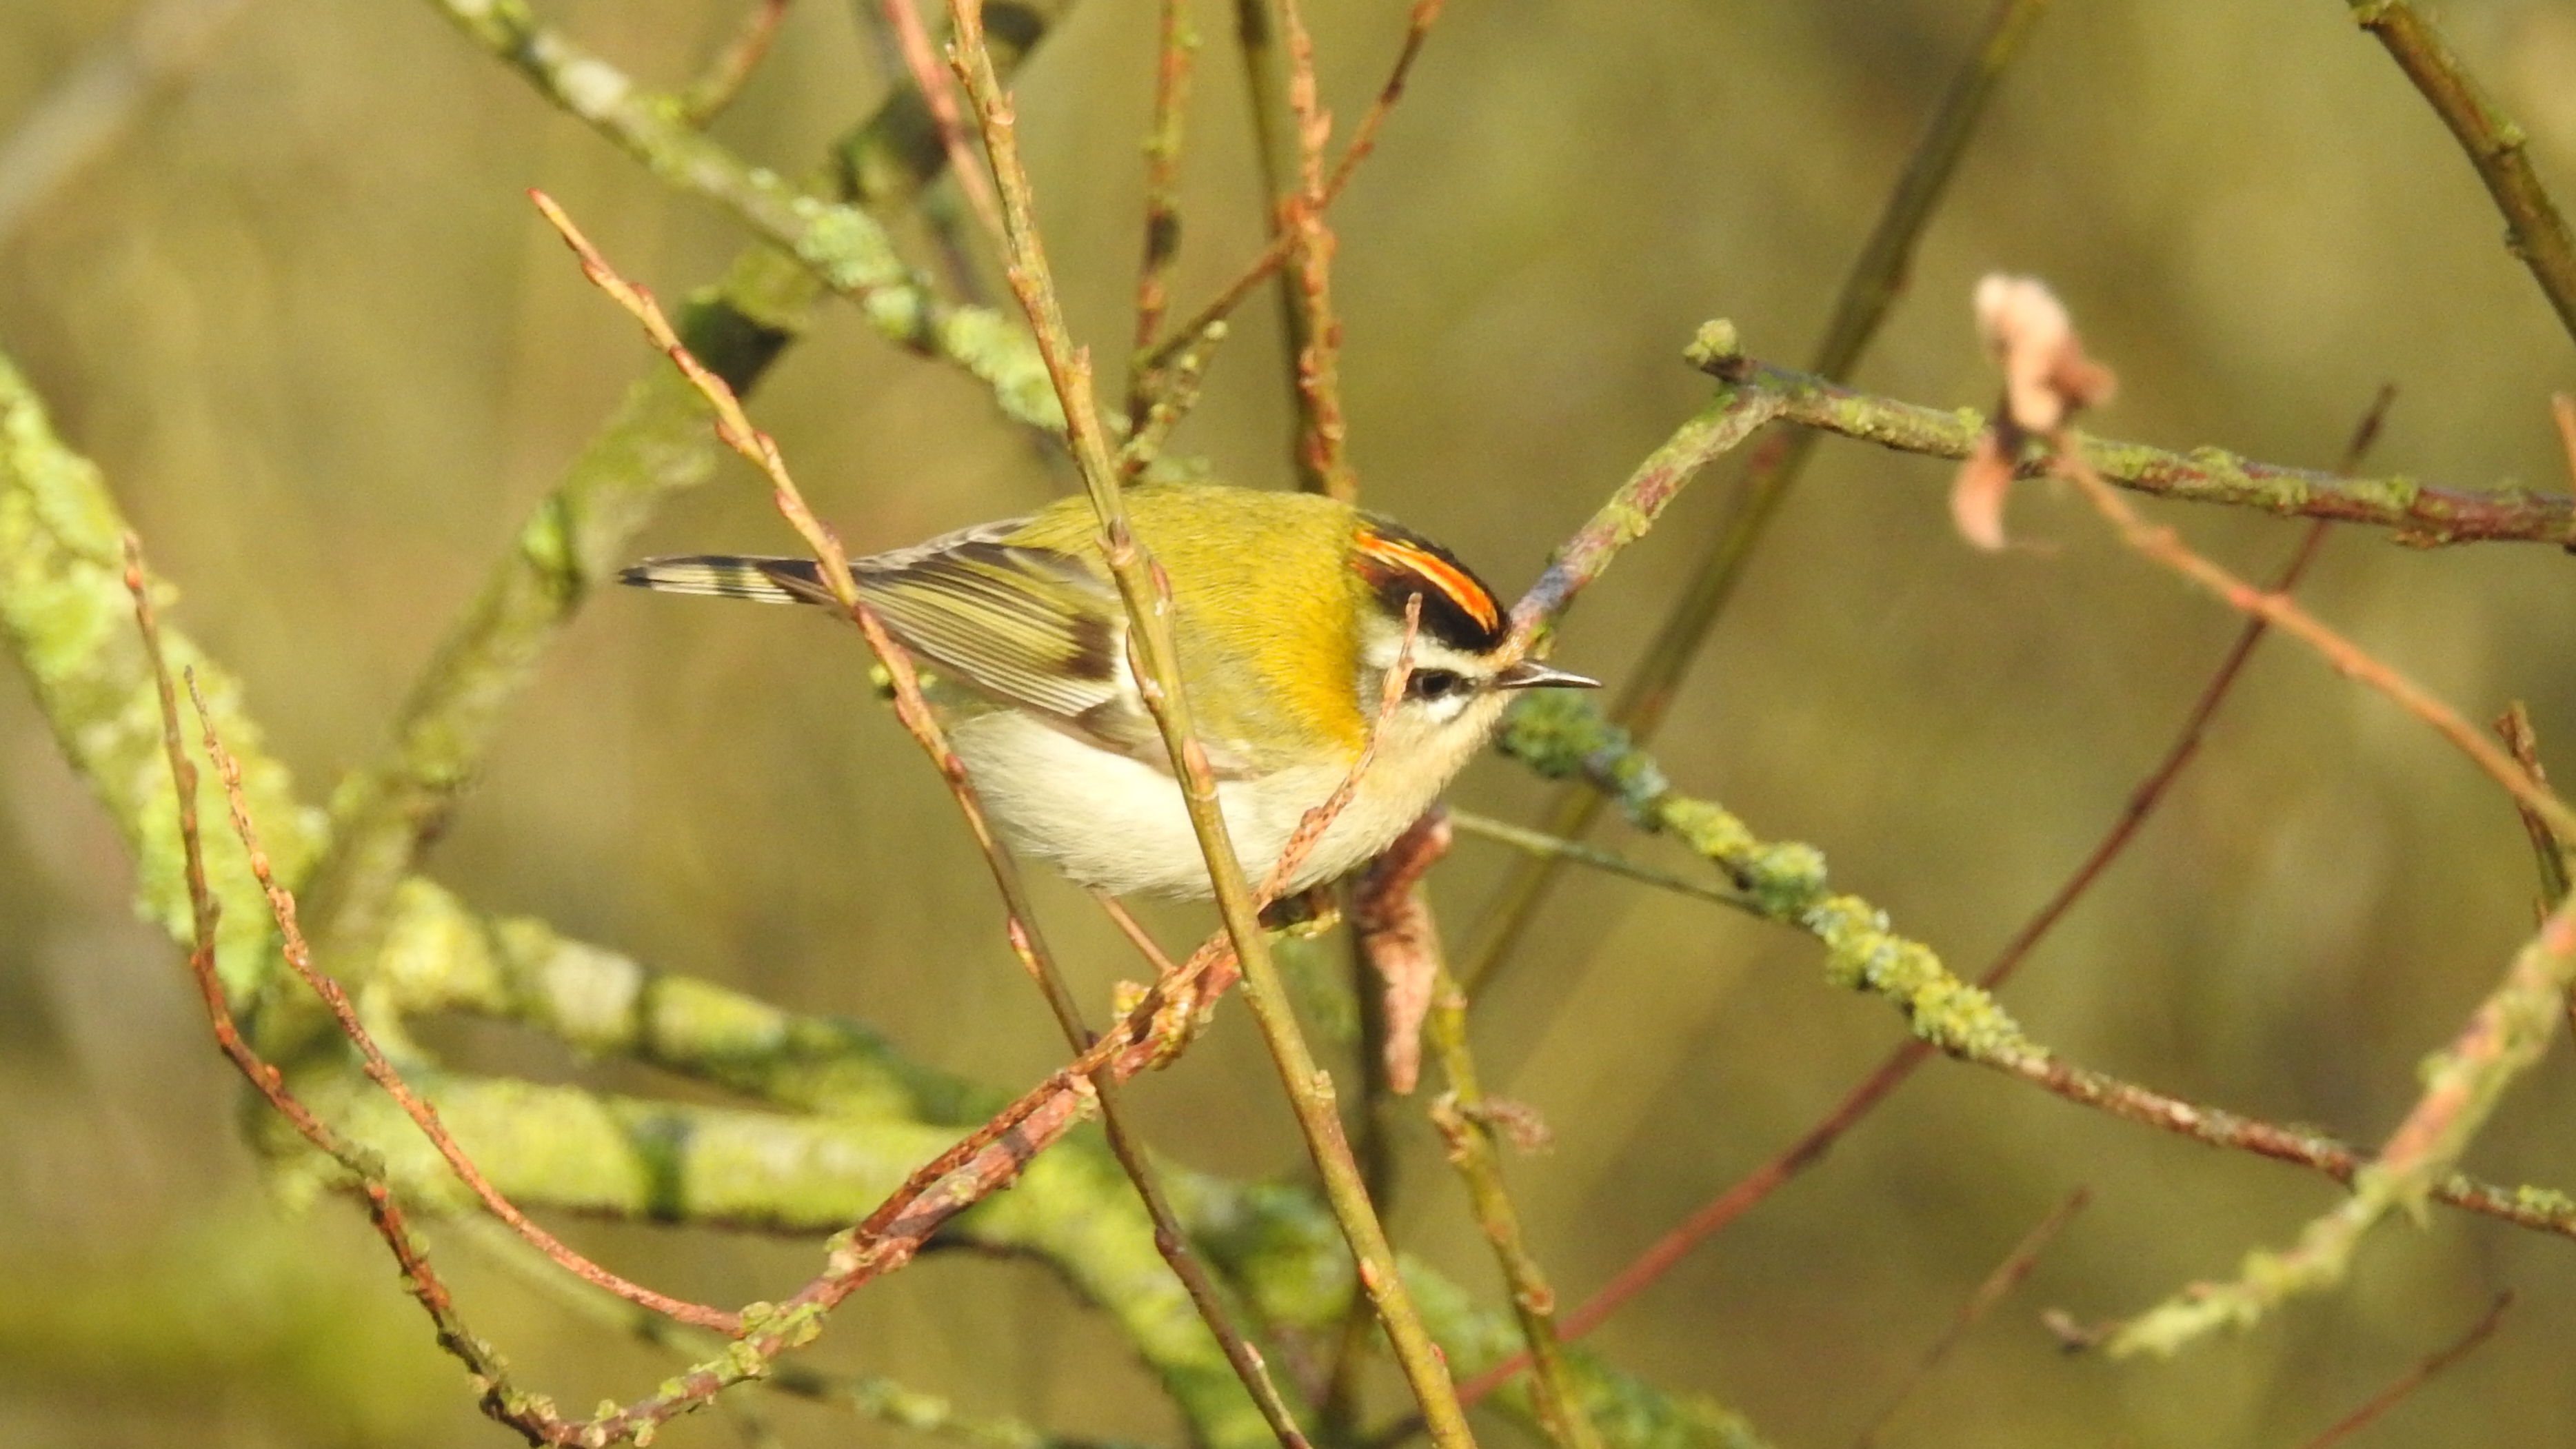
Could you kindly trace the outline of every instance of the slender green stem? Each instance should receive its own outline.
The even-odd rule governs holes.
[[[1554,859],[1616,875],[1683,896],[1744,911],[1753,909],[1742,896],[1643,864],[1618,853],[1529,829],[1503,820],[1452,808],[1447,817],[1457,831],[1506,845],[1532,856]]]
[[[1916,249],[2002,77],[2022,50],[2048,0],[2000,0],[1901,176],[1843,286],[1811,370],[1835,381],[1847,380],[1905,288]],[[1769,526],[1800,477],[1817,439],[1812,431],[1797,430],[1760,451],[1733,492],[1726,517],[1617,698],[1613,718],[1650,741]],[[1511,958],[1559,876],[1560,862],[1543,856],[1523,863],[1501,887],[1463,976],[1470,984],[1485,982]],[[1543,830],[1554,837],[1580,841],[1597,817],[1601,800],[1592,792],[1568,789],[1551,802]]]
[[[1269,231],[1280,254],[1283,282],[1278,295],[1286,365],[1283,369],[1294,424],[1291,449],[1301,487],[1312,492],[1332,493],[1333,483],[1319,455],[1307,444],[1317,431],[1316,394],[1301,378],[1301,366],[1326,333],[1313,309],[1315,290],[1306,274],[1315,257],[1302,238],[1296,217],[1302,195],[1299,124],[1291,98],[1290,59],[1282,51],[1280,0],[1235,0],[1238,43],[1244,66]]]
[[[1467,1189],[1472,1213],[1493,1249],[1531,1357],[1534,1398],[1539,1418],[1561,1449],[1601,1449],[1601,1437],[1585,1407],[1581,1386],[1567,1357],[1556,1322],[1556,1298],[1540,1264],[1528,1246],[1518,1212],[1508,1190],[1468,1034],[1466,997],[1444,964],[1439,973],[1423,1035],[1449,1083],[1447,1095],[1433,1107],[1433,1118],[1447,1143],[1449,1158]]]
[[[2382,44],[2456,138],[2507,222],[2507,248],[2525,264],[2571,337],[2576,337],[2576,239],[2529,161],[2527,133],[2499,110],[2463,67],[2432,20],[2405,0],[2348,0],[2356,22]]]
[[[1145,144],[1146,167],[1142,258],[1137,283],[1133,349],[1130,360],[1127,395],[1130,420],[1141,429],[1151,407],[1146,363],[1169,305],[1171,273],[1183,238],[1179,203],[1179,178],[1190,90],[1198,45],[1191,0],[1161,0],[1154,109]]]
[[[1264,1036],[1356,1262],[1361,1283],[1377,1305],[1406,1376],[1442,1449],[1464,1449],[1473,1442],[1444,1365],[1404,1286],[1342,1130],[1330,1078],[1318,1068],[1298,1026],[1257,919],[1258,909],[1218,807],[1204,748],[1196,738],[1179,667],[1167,598],[1154,565],[1128,527],[1115,463],[1094,403],[1088,356],[1074,346],[1065,326],[1035,223],[1031,189],[1017,152],[1013,109],[983,48],[979,0],[950,0],[959,69],[976,106],[1004,202],[1013,280],[1059,393],[1077,461],[1101,523],[1103,552],[1127,608],[1140,669],[1139,690],[1155,717],[1210,871],[1215,894],[1244,977],[1246,997]]]

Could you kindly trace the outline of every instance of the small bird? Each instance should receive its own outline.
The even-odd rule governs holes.
[[[1236,851],[1257,884],[1307,812],[1338,790],[1378,720],[1384,678],[1402,649],[1409,601],[1420,600],[1409,675],[1358,789],[1286,885],[1290,894],[1335,878],[1369,860],[1419,817],[1495,726],[1511,691],[1538,686],[1596,687],[1595,681],[1519,657],[1498,598],[1446,549],[1388,520],[1318,495],[1193,484],[1140,487],[1126,498],[1130,528],[1168,576],[1181,675]],[[1077,495],[1037,511],[851,562],[860,595],[892,635],[936,676],[956,749],[1002,832],[1082,884],[1111,893],[1207,897],[1211,884],[1162,740],[1131,673],[1127,614],[1101,554],[1092,507]],[[653,558],[623,571],[620,581],[649,589],[777,602],[833,603],[812,559],[701,555]]]

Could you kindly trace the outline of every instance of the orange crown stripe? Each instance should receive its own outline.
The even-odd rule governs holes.
[[[1364,530],[1357,539],[1358,548],[1365,554],[1385,564],[1417,576],[1435,588],[1488,631],[1500,628],[1500,620],[1495,601],[1470,574],[1438,555],[1402,541]]]

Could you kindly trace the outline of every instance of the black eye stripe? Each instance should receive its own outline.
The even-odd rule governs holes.
[[[1467,685],[1465,677],[1455,671],[1437,668],[1412,671],[1407,680],[1405,692],[1408,697],[1423,700],[1439,700],[1463,692]]]

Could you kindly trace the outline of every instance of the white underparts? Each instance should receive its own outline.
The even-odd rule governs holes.
[[[952,739],[996,821],[1019,848],[1052,861],[1079,883],[1118,894],[1136,892],[1197,897],[1209,894],[1208,878],[1176,779],[1132,757],[1101,750],[1016,710],[995,710],[958,721]],[[1339,876],[1373,856],[1422,813],[1483,737],[1478,723],[1443,722],[1437,742],[1417,739],[1404,749],[1391,737],[1351,802],[1330,826],[1286,888],[1292,892]],[[1342,782],[1350,761],[1336,758],[1218,782],[1219,804],[1246,875],[1257,890],[1307,810],[1324,802]]]

